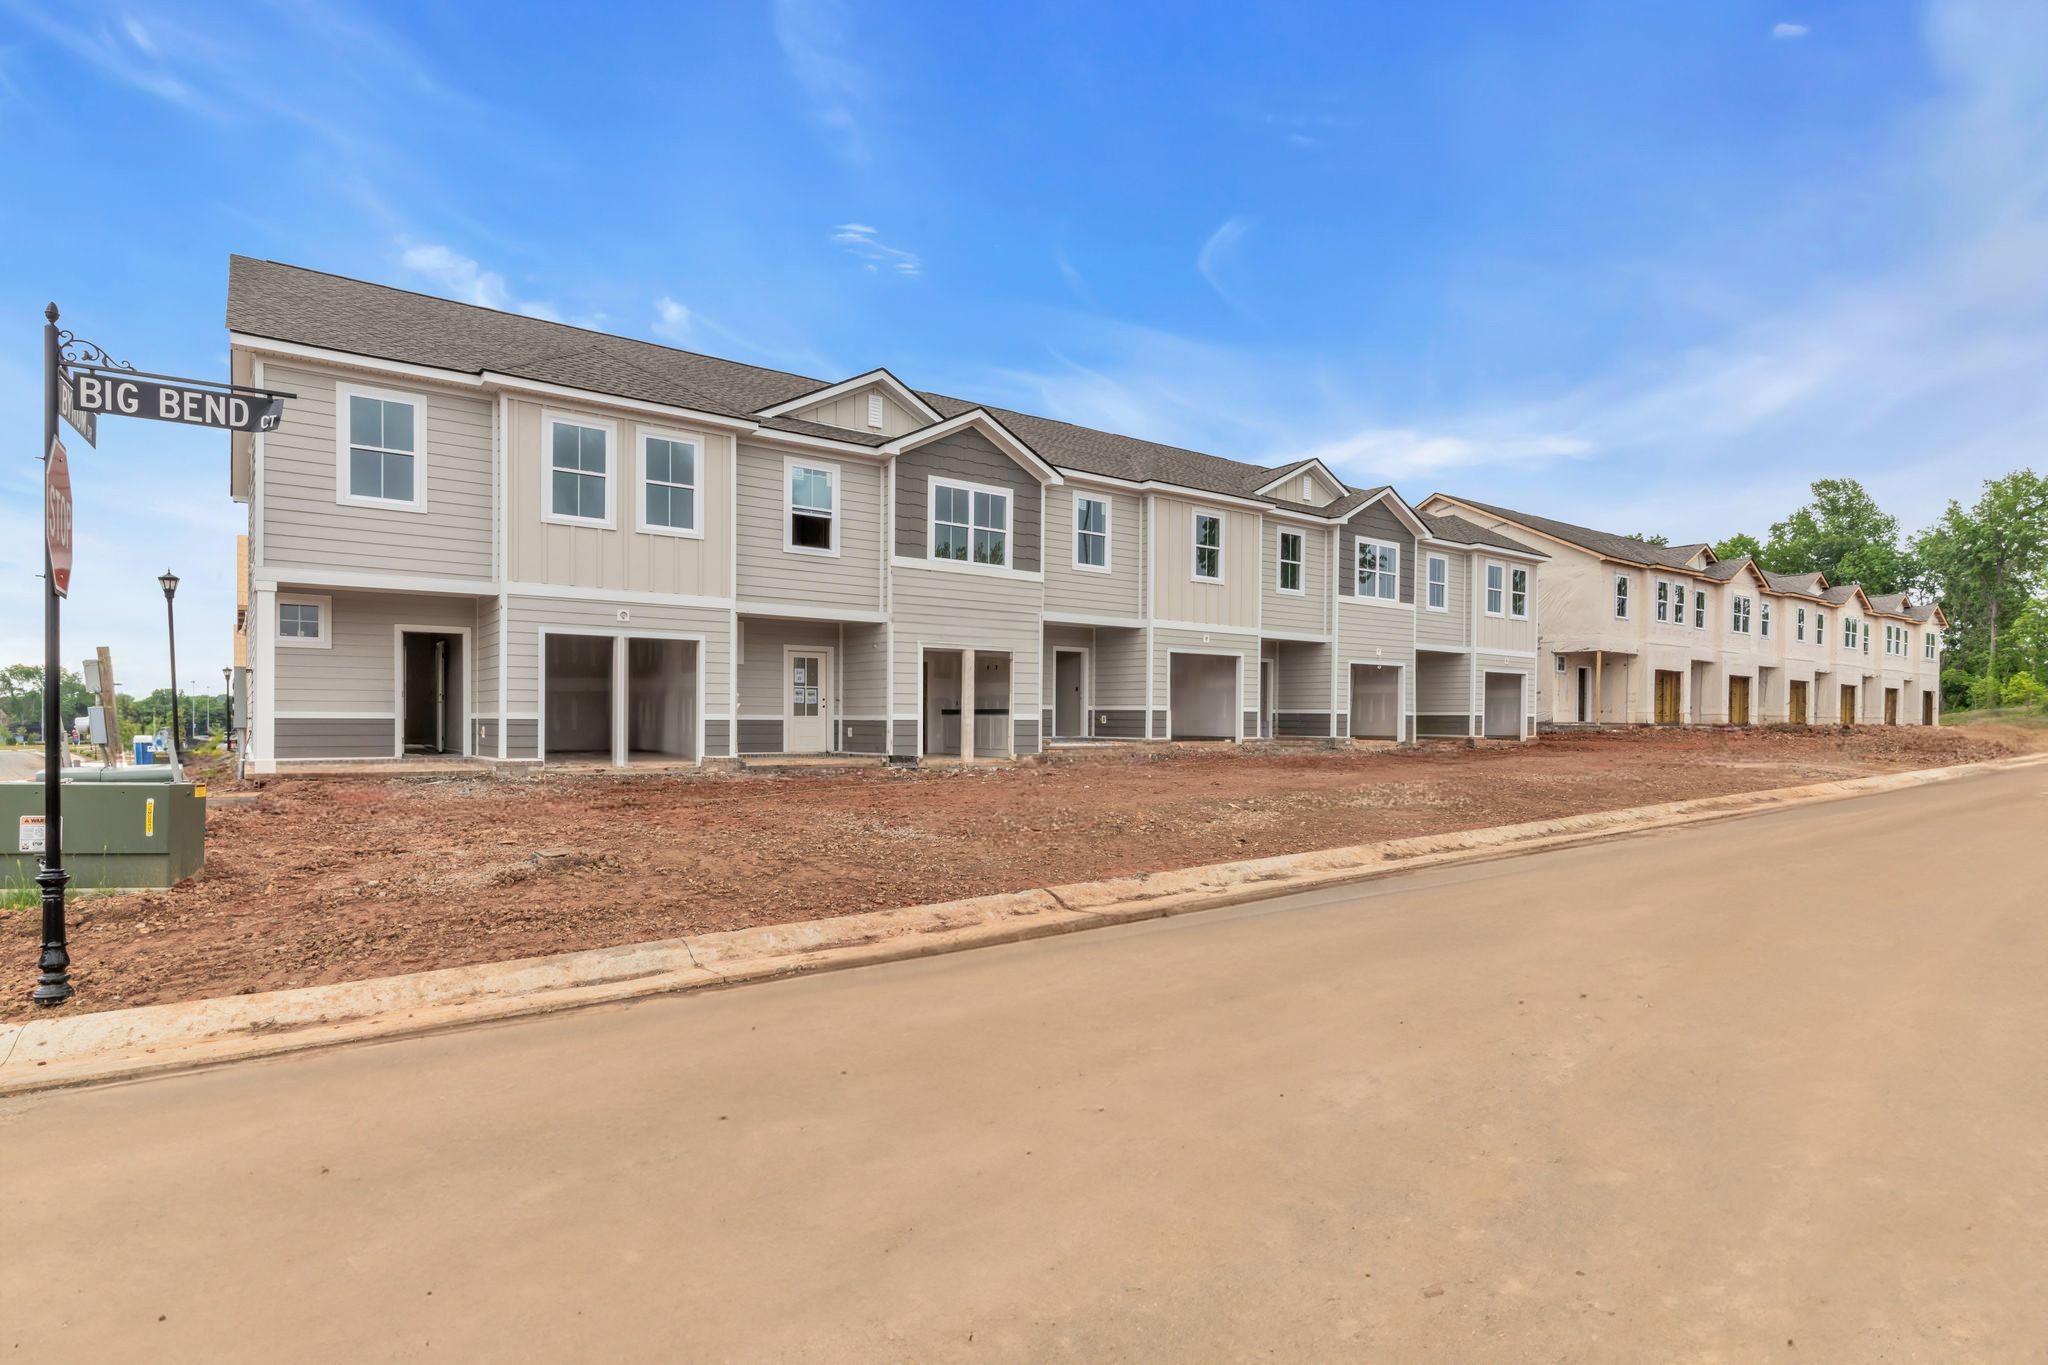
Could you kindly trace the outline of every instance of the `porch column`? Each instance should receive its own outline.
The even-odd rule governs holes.
[[[973,649],[962,649],[960,653],[961,663],[960,702],[961,724],[960,758],[964,762],[971,762],[975,756],[976,664]]]
[[[1603,669],[1604,651],[1595,650],[1593,702],[1589,710],[1592,722],[1597,725],[1604,724],[1604,706]]]
[[[248,766],[257,773],[276,772],[276,652],[275,635],[277,623],[276,591],[274,587],[260,587],[253,593],[248,627],[252,650],[250,664],[255,677],[246,685],[251,713],[244,721]]]

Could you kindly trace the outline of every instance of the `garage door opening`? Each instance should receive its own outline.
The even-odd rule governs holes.
[[[1488,738],[1521,739],[1524,686],[1523,674],[1489,673],[1485,674],[1484,711],[1484,735]]]
[[[1239,714],[1239,657],[1235,655],[1174,654],[1170,658],[1169,733],[1173,740],[1235,740],[1238,736]]]
[[[684,640],[633,638],[626,641],[628,685],[626,737],[628,763],[694,761],[697,757],[697,643]]]
[[[1400,671],[1398,667],[1387,665],[1352,665],[1351,677],[1350,734],[1354,738],[1399,740],[1400,736]]]
[[[544,760],[555,762],[613,762],[613,669],[615,645],[611,637],[550,634],[544,640]]]

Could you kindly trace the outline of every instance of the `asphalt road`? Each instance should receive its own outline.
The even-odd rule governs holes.
[[[764,1360],[1999,1361],[2038,1359],[2048,1328],[2048,771],[2039,768],[1110,931],[9,1103],[0,1109],[0,1349],[11,1359],[202,1361]]]

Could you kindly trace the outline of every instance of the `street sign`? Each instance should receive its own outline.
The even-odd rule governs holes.
[[[53,439],[45,472],[46,547],[50,564],[52,587],[58,597],[67,597],[73,564],[73,513],[72,492],[65,449],[60,439]]]
[[[73,404],[71,386],[59,385],[59,414],[79,435],[90,448],[96,446],[96,414],[89,411],[81,411]]]
[[[67,377],[71,405],[79,411],[146,418],[180,424],[248,432],[273,431],[282,418],[284,396],[267,392],[204,387],[112,373],[73,369]]]

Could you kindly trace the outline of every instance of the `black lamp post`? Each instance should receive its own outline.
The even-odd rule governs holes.
[[[234,750],[234,723],[232,703],[232,665],[223,668],[223,696],[224,700],[223,731],[224,743],[229,751]]]
[[[180,733],[179,700],[176,679],[174,597],[180,579],[168,569],[158,578],[166,599],[171,687],[171,734],[169,759],[174,769],[179,763]]]

